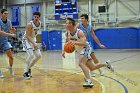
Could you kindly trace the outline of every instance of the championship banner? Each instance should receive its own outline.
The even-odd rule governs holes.
[[[11,9],[11,15],[12,13],[11,18],[12,26],[19,26],[20,21],[19,23],[20,19],[20,10],[19,6],[13,6]]]

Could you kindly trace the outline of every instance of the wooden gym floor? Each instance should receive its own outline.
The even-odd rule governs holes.
[[[8,60],[6,56],[7,55],[1,54],[0,57],[0,67],[3,71],[5,78],[0,79],[0,93],[139,93],[140,89],[140,78],[139,80],[140,74],[140,50],[138,49],[112,49],[114,50],[108,49],[101,49],[99,50],[95,50],[96,55],[100,61],[100,62],[104,62],[109,59],[114,67],[115,68],[115,72],[111,72],[107,69],[106,68],[102,68],[103,71],[104,69],[105,74],[104,76],[100,76],[98,70],[94,71],[97,73],[96,77],[92,77],[92,80],[94,84],[94,88],[83,88],[82,85],[84,82],[84,77],[82,72],[78,65],[76,58],[75,60],[75,55],[74,53],[70,54],[66,54],[66,58],[65,59],[61,57],[61,51],[48,51],[42,52],[42,59],[40,59],[38,63],[34,66],[32,70],[33,76],[30,80],[24,80],[23,75],[22,77],[24,67],[24,63],[26,58],[26,53],[24,52],[15,53],[14,56],[15,61],[14,62],[14,68],[15,76],[10,76],[8,71],[7,69],[8,63],[7,65]]]

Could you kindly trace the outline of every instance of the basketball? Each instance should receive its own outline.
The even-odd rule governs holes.
[[[75,49],[75,47],[73,43],[72,42],[69,42],[65,43],[64,47],[64,51],[67,53],[72,53]]]

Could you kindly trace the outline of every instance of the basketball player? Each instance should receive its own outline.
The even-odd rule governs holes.
[[[8,10],[6,9],[2,9],[1,11],[0,26],[0,48],[5,51],[5,52],[9,59],[9,65],[8,70],[9,68],[10,75],[14,75],[13,68],[12,70],[13,62],[14,59],[11,51],[10,48],[8,41],[8,36],[16,37],[15,36],[17,35],[13,34],[9,34],[12,33],[13,33],[17,30],[14,28],[12,28],[12,26],[11,22],[8,18]],[[0,71],[0,77],[5,77],[2,75],[2,71]]]
[[[30,79],[31,77],[31,68],[41,57],[41,53],[39,48],[36,42],[36,37],[38,33],[38,31],[42,30],[41,29],[41,25],[40,16],[41,16],[40,12],[34,12],[33,15],[33,19],[34,17],[33,21],[31,21],[28,23],[27,24],[25,34],[23,37],[23,41],[22,41],[24,49],[26,50],[28,56],[27,57],[25,64],[25,71],[23,75],[25,78],[26,79]]]
[[[87,14],[82,14],[80,17],[80,19],[81,23],[78,23],[76,26],[76,28],[78,28],[82,30],[82,32],[83,30],[85,34],[88,42],[91,42],[89,35],[90,36],[91,34],[94,40],[101,48],[105,48],[106,47],[102,44],[101,43],[97,37],[94,32],[94,29],[90,23],[89,25],[88,16]],[[96,65],[97,64],[99,63],[99,60],[96,58],[94,50],[92,49],[93,50],[90,55]],[[87,65],[89,67],[91,71],[91,76],[95,77],[96,76],[96,72],[95,74],[94,70],[91,69],[93,67],[93,63],[88,62]],[[104,71],[103,71],[100,69],[99,68],[100,75],[104,75]]]
[[[85,84],[84,82],[83,87],[92,87],[93,85],[92,81],[91,81],[89,73],[89,69],[86,64],[86,63],[91,61],[92,60],[90,56],[90,54],[92,50],[91,46],[90,46],[89,42],[86,41],[86,38],[84,32],[82,30],[78,29],[75,28],[75,20],[74,20],[71,18],[67,18],[66,23],[66,31],[67,29],[66,36],[66,42],[68,42],[68,40],[71,44],[75,45],[75,48],[78,54],[80,54],[79,57],[79,65],[83,72],[85,76]],[[98,69],[98,68],[106,66],[107,67],[110,69],[113,69],[111,65],[109,64],[111,63],[108,63],[104,64],[99,64],[95,66],[94,65],[94,69]],[[64,52],[63,50],[62,55],[65,59],[65,51]]]

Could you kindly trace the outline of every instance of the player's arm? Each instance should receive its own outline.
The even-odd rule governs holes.
[[[68,32],[66,32],[65,35],[66,39],[65,43],[69,41],[70,41],[70,40],[68,36]],[[66,51],[62,50],[62,55],[64,59],[65,57],[65,52]]]
[[[26,36],[27,40],[33,44],[35,46],[36,46],[36,42],[31,38],[32,32],[33,32],[31,23],[28,23],[26,27]]]
[[[98,38],[95,34],[94,32],[94,28],[92,26],[91,30],[91,34],[94,40],[101,48],[105,48],[105,46],[101,44],[101,43]]]
[[[81,28],[80,27],[80,23],[77,23],[75,27],[77,29]]]
[[[70,41],[70,38],[68,37],[68,33],[67,31],[65,35],[66,37],[66,42]]]
[[[12,27],[11,21],[10,23],[10,31],[11,33],[15,33],[16,29]]]
[[[14,34],[7,33],[3,31],[0,30],[0,35],[7,36],[16,37],[16,35]]]
[[[86,47],[87,46],[86,39],[85,35],[81,29],[78,33],[78,38],[79,36],[80,41],[74,41],[74,44],[79,46],[83,46]]]

